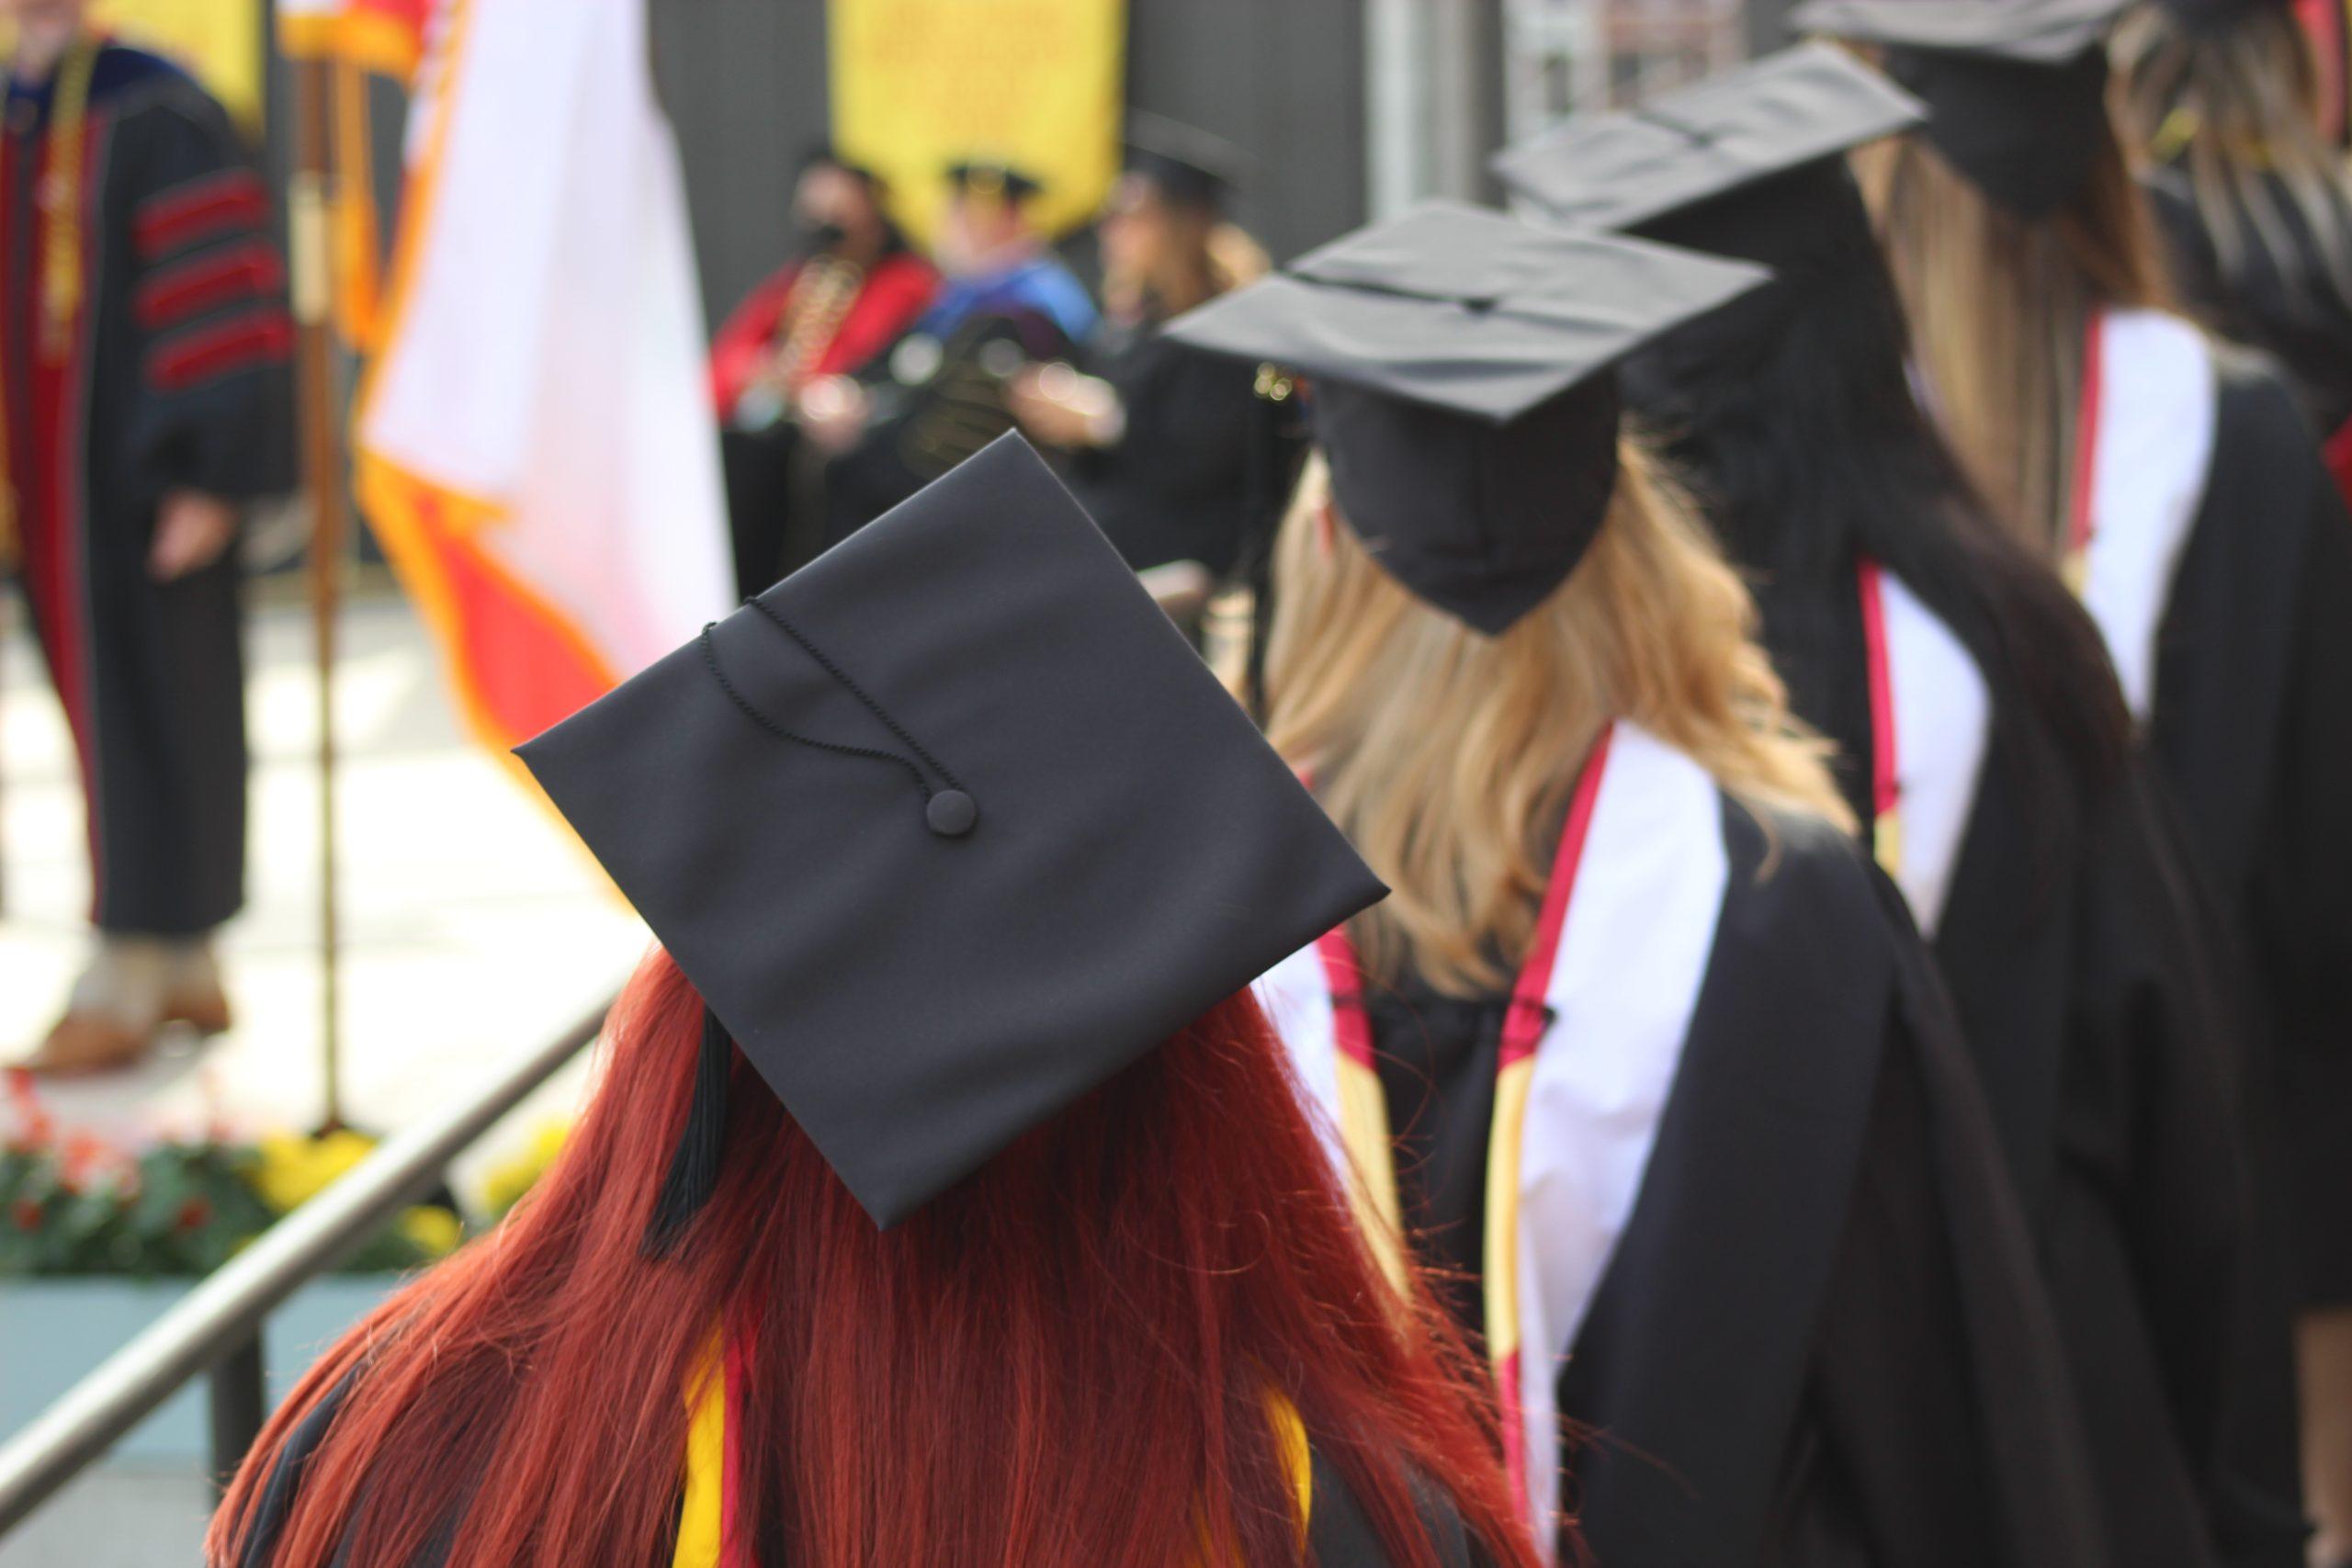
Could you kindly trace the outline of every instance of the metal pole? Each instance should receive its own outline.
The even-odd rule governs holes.
[[[217,1491],[224,1492],[260,1434],[267,1412],[262,1327],[257,1324],[250,1336],[212,1368],[208,1378],[211,1476]]]
[[[330,154],[334,75],[331,62],[309,58],[293,61],[295,168],[289,198],[292,301],[298,330],[297,378],[304,472],[314,513],[309,575],[316,664],[320,857],[321,1058],[322,1079],[322,1131],[345,1125],[341,1063],[336,739],[334,695],[341,571],[349,525],[331,316]]]
[[[1430,77],[1428,137],[1431,152],[1432,189],[1439,194],[1466,201],[1491,201],[1500,194],[1487,168],[1487,160],[1503,143],[1505,132],[1504,25],[1503,0],[1431,0],[1433,23],[1427,57]]]
[[[308,1280],[331,1269],[438,1183],[448,1162],[591,1042],[601,1029],[608,1001],[549,1043],[510,1064],[493,1080],[418,1123],[395,1134],[340,1180],[271,1227],[0,1447],[0,1538],[192,1379],[231,1357],[254,1339],[266,1314]]]
[[[1365,22],[1365,78],[1367,184],[1372,218],[1392,216],[1428,193],[1425,130],[1427,87],[1425,66],[1428,0],[1368,0]]]

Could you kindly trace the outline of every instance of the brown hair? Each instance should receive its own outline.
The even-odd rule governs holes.
[[[2256,7],[2217,29],[2190,31],[2180,27],[2161,6],[2148,6],[2128,17],[2116,35],[2117,112],[2152,161],[2180,166],[2224,277],[2236,277],[2256,253],[2274,257],[2282,278],[2304,278],[2287,222],[2290,207],[2312,239],[2322,268],[2319,282],[2352,309],[2352,243],[2346,238],[2352,197],[2342,168],[2318,127],[2320,79],[2311,40],[2290,10]]]
[[[1924,396],[1975,487],[2005,522],[2043,553],[2061,549],[2071,500],[2086,328],[2100,307],[2158,307],[2167,299],[2151,217],[2110,126],[2102,131],[2085,185],[2068,203],[2046,217],[2026,220],[1996,204],[1916,133],[1859,149],[1852,159],[1909,319]]]

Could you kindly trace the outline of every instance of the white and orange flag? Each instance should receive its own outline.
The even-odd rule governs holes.
[[[558,720],[690,637],[732,599],[716,428],[705,388],[702,318],[680,171],[670,129],[652,95],[644,0],[453,0],[413,86],[401,230],[396,240],[383,343],[363,389],[357,417],[357,483],[362,508],[437,637],[470,729],[499,754]]]

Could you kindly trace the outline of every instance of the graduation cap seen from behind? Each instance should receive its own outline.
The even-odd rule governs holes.
[[[1647,341],[1765,281],[1764,269],[1623,239],[1544,231],[1488,209],[1432,201],[1309,253],[1267,279],[1221,297],[1169,324],[1167,335],[1199,350],[1276,365],[1310,378],[1315,438],[1327,456],[1339,507],[1377,560],[1413,592],[1490,637],[1504,631],[1566,580],[1603,521],[1616,480],[1619,410],[1611,367]]]
[[[2112,136],[2106,120],[2107,33],[2130,0],[1808,0],[1790,14],[1789,25],[1801,31],[1879,47],[1885,72],[1928,106],[1925,137],[1946,159],[1999,205],[2030,220],[2064,204],[2083,186],[2098,150]]]
[[[1026,172],[1003,161],[972,157],[951,164],[944,173],[950,187],[958,192],[994,197],[1016,203],[1029,200],[1042,192],[1042,183]]]
[[[1492,166],[1509,188],[1547,220],[1576,227],[1638,231],[1650,221],[1842,154],[1854,146],[1907,129],[1926,118],[1921,104],[1848,51],[1828,44],[1803,44],[1627,109],[1577,116],[1551,131],[1498,154]]]
[[[890,1225],[1385,891],[1039,457],[1009,435],[519,751],[537,778],[699,990],[710,1011],[878,1224]]]
[[[1236,147],[1213,135],[1165,117],[1140,110],[1130,110],[1126,118],[1127,169],[1149,181],[1171,202],[1200,208],[1221,209],[1239,177],[1245,157]]]

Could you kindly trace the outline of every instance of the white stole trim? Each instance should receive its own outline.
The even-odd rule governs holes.
[[[1880,577],[1888,673],[1894,716],[1895,761],[1901,851],[1894,878],[1924,935],[1934,936],[1973,812],[1989,738],[1991,709],[1988,684],[1965,646],[1896,576],[1883,570]]]
[[[2143,310],[2109,310],[2101,317],[2102,368],[2084,604],[2100,627],[2132,714],[2143,725],[2153,713],[2159,635],[2179,562],[2206,492],[2215,438],[2219,387],[2211,347],[2196,327],[2166,312]]]
[[[1524,1128],[1519,1210],[1521,1367],[1524,1452],[1539,1545],[1551,1560],[1560,1461],[1555,1382],[1635,1205],[1713,950],[1729,871],[1718,785],[1696,762],[1627,722],[1617,724],[1546,998],[1555,1016],[1537,1050]],[[1283,962],[1259,983],[1258,995],[1289,1054],[1328,1147],[1343,1168],[1332,1003],[1318,955],[1311,947]]]

